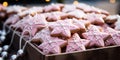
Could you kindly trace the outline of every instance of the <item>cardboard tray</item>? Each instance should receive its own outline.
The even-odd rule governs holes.
[[[89,49],[85,51],[79,51],[71,53],[65,53],[57,54],[45,55],[32,43],[28,43],[26,46],[25,51],[24,49],[24,54],[20,57],[17,59],[15,60],[120,60],[120,46],[111,46],[99,48],[93,49]],[[19,41],[20,35],[16,33],[14,39],[11,49],[10,48],[10,53],[17,52],[19,44]],[[23,46],[26,41],[24,38],[22,41],[22,44]],[[12,29],[11,32],[13,32]]]

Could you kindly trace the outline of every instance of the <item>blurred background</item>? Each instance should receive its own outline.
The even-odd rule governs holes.
[[[70,4],[74,4],[72,3],[77,4],[79,2],[85,3],[99,8],[107,10],[109,12],[111,13],[109,14],[120,14],[120,0],[0,0],[0,3],[4,5],[4,6],[13,5],[17,5],[30,6],[43,6],[47,4],[56,3]]]

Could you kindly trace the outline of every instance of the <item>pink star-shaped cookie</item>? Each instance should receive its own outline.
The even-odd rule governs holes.
[[[93,12],[106,15],[109,15],[109,12],[106,11],[95,7],[91,6],[91,10],[89,10],[89,12]]]
[[[82,33],[83,37],[89,40],[90,40],[90,47],[93,46],[101,47],[105,46],[104,41],[109,35],[108,33],[100,32],[100,31],[96,26],[92,25],[91,24],[91,28],[88,29],[90,30],[86,31],[88,32]]]
[[[78,20],[81,22],[86,26],[84,27],[88,27],[90,24],[90,22],[86,20]]]
[[[27,27],[25,27],[23,31],[25,31],[24,34],[29,33],[30,32],[33,37],[36,33],[36,32],[45,27],[47,22],[46,21],[44,15],[36,15],[31,19],[30,20],[28,23]]]
[[[63,9],[62,8],[62,12],[63,12],[67,13],[78,9],[76,9],[76,6],[72,5],[65,5]]]
[[[120,15],[110,15],[106,17],[105,20],[106,23],[112,23],[113,24],[118,20],[119,16]]]
[[[101,13],[102,14],[107,15],[107,16],[111,14],[108,12],[108,11],[100,9]]]
[[[64,5],[62,4],[52,4],[48,6],[46,6],[42,9],[44,9],[44,12],[48,12],[55,11],[60,11],[61,9]]]
[[[91,11],[91,6],[88,5],[83,3],[79,3],[81,4],[76,5],[76,8],[84,11],[84,12],[88,12],[87,13]]]
[[[29,15],[27,16],[15,23],[16,24],[10,25],[14,28],[18,28],[22,30],[23,30],[26,25],[28,25],[29,20],[33,17]]]
[[[31,23],[37,25],[46,25],[47,23],[45,16],[42,14],[36,14],[33,18],[33,20],[31,20]]]
[[[66,53],[67,52],[79,51],[86,50],[86,48],[89,44],[90,40],[83,39],[82,40],[76,32],[74,35],[73,33],[73,36],[69,39],[68,40],[68,44],[66,49]]]
[[[29,14],[34,16],[36,13],[40,13],[43,12],[43,8],[41,7],[32,7],[24,11],[17,14],[18,15],[21,17],[23,17]]]
[[[48,40],[45,42],[44,42],[37,47],[42,50],[44,54],[56,54],[61,53],[61,47],[64,47],[65,46],[67,42],[61,39],[55,39],[48,36],[44,37]]]
[[[73,24],[79,27],[81,31],[82,30],[86,30],[86,27],[87,23],[85,23],[81,20],[73,19]]]
[[[62,12],[50,12],[52,13],[48,13],[46,17],[47,17],[47,21],[51,21],[49,22],[54,21],[55,21],[65,18],[67,14],[66,14]]]
[[[46,26],[40,25],[26,25],[26,27],[24,27],[23,32],[24,35],[30,35],[30,33],[33,37],[39,30],[40,29],[41,29],[45,27]]]
[[[97,13],[108,15],[109,15],[109,12],[106,11],[92,6],[90,6],[86,4],[81,3],[77,5],[76,4],[77,9],[83,10],[84,12],[89,13],[94,13],[92,12]]]
[[[106,13],[107,16],[108,12],[101,9],[97,8],[93,6],[90,6],[90,10],[87,10],[88,12],[93,13],[93,12],[96,13],[100,13],[98,14],[104,13],[102,14]]]
[[[23,30],[25,35],[26,34],[30,32],[31,32],[31,35],[34,36],[36,32],[45,27],[47,22],[46,21],[44,15],[43,15],[39,14],[41,15],[36,15],[33,17],[29,17],[27,20],[25,17],[26,20],[23,19],[23,20],[15,24],[17,25],[13,25],[16,26],[14,27],[21,28],[22,32]]]
[[[108,35],[109,33],[111,37],[107,40],[106,40],[105,44],[108,45],[120,45],[120,31],[117,31],[109,27],[107,27],[107,29],[106,27],[104,31],[108,33]]]
[[[55,22],[53,22],[50,24],[49,25],[50,29],[52,29],[51,35],[54,36],[60,36],[67,37],[67,38],[71,37],[71,33],[79,31],[81,29],[79,27],[73,24],[72,25],[72,20],[70,19],[66,19],[68,20],[59,20]]]
[[[84,18],[94,24],[101,24],[99,25],[104,24],[104,22],[103,18],[107,17],[106,16],[102,14],[98,14],[92,13],[91,14],[87,14]]]
[[[20,20],[20,17],[17,15],[12,15],[14,16],[10,16],[6,21],[5,24],[10,25],[14,24]]]
[[[36,35],[32,38],[32,42],[43,42],[47,41],[46,38],[46,36],[50,36],[50,32],[49,28],[45,27],[47,28],[44,28],[40,31],[36,33]],[[54,37],[53,36],[53,38],[54,38]]]
[[[86,31],[92,31],[92,32],[96,31],[101,32],[102,27],[100,26],[93,25],[89,25],[87,28],[88,30]]]
[[[85,15],[85,13],[83,11],[79,10],[75,10],[67,13],[69,18],[70,16],[71,18],[74,17],[78,19],[82,19]]]
[[[6,8],[5,9],[7,13],[18,13],[24,11],[22,10],[27,10],[27,8],[22,6],[16,5],[12,5],[14,6],[9,6]]]

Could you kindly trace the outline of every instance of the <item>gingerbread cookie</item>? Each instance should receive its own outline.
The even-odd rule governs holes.
[[[39,15],[35,15],[34,17],[28,16],[26,18],[24,18],[16,23],[16,24],[13,25],[13,27],[15,27],[15,28],[20,28],[23,31],[25,26],[26,27],[26,26],[29,27],[29,26],[35,29],[39,30],[40,29],[46,26],[47,23],[46,21],[44,15],[39,14]],[[35,33],[33,33],[33,36]],[[30,31],[28,30],[28,31]],[[35,32],[35,31],[34,31]]]
[[[67,13],[78,9],[76,9],[76,6],[72,5],[65,5],[63,9],[62,8],[62,12],[63,12]]]
[[[118,17],[118,18],[114,25],[115,25],[115,28],[113,29],[120,30],[120,17]]]
[[[48,12],[55,11],[60,11],[61,9],[64,5],[65,4],[52,4],[47,6],[46,6],[42,9],[44,9],[44,12]]]
[[[61,19],[65,19],[67,16],[68,15],[62,12],[50,12],[52,13],[47,13],[46,15],[47,21],[52,22],[52,21],[56,21]]]
[[[38,13],[39,13],[43,12],[43,8],[41,7],[32,7],[24,11],[17,14],[18,15],[21,17],[23,17],[29,14],[33,16]]]
[[[119,15],[110,15],[106,17],[105,22],[108,23],[115,23],[118,19]]]
[[[26,25],[27,23],[28,25],[28,21],[33,17],[29,15],[27,16],[15,23],[16,24],[10,25],[14,28],[20,28],[22,31]]]
[[[53,22],[49,25],[50,29],[52,29],[51,35],[54,36],[62,36],[67,38],[71,37],[71,33],[79,31],[81,29],[79,27],[73,24],[71,19],[68,19],[64,20],[59,20],[55,22]]]
[[[82,3],[80,3],[76,5],[76,8],[84,11],[85,12],[87,12],[92,9],[91,8],[89,5]]]
[[[97,8],[93,6],[91,6],[91,10],[87,11],[93,13],[94,12],[99,14],[103,14],[107,16],[108,14],[109,16],[109,12],[106,11],[102,9]]]
[[[84,38],[90,40],[90,45],[88,46],[92,46],[103,47],[105,46],[104,42],[105,40],[109,35],[109,34],[104,32],[100,32],[98,28],[97,27],[92,25],[91,28],[88,29],[91,29],[86,32],[82,34]]]
[[[90,6],[86,4],[82,3],[78,3],[80,4],[76,5],[77,9],[83,10],[84,12],[89,13],[96,13],[100,14],[109,15],[109,12],[106,11],[95,7],[94,6]]]
[[[67,13],[68,15],[68,17],[73,18],[82,19],[85,15],[85,13],[83,11],[79,10],[75,10]]]
[[[96,24],[101,25],[105,23],[103,19],[103,18],[107,17],[105,15],[101,14],[89,13],[91,14],[88,14],[83,18],[89,21],[93,24]]]
[[[16,5],[12,5],[14,6],[9,6],[6,8],[5,9],[8,14],[13,13],[18,13],[23,11],[27,9],[27,8],[22,6]]]
[[[54,39],[47,36],[46,39],[49,39],[45,42],[44,42],[37,47],[42,50],[45,55],[48,54],[57,54],[61,53],[61,47],[64,47],[65,46],[67,42],[61,39]]]
[[[40,15],[36,15],[29,20],[28,22],[29,23],[25,25],[27,25],[24,29],[23,31],[25,31],[24,34],[27,34],[29,31],[33,37],[34,36],[36,32],[45,27],[46,27],[46,23],[47,23],[45,19],[44,15],[38,14]]]
[[[104,31],[108,33],[109,35],[110,33],[110,38],[106,40],[108,41],[105,42],[106,45],[120,45],[120,31],[117,31],[109,27],[105,28]]]
[[[86,48],[89,44],[90,40],[83,39],[82,40],[76,32],[74,35],[73,33],[73,36],[69,39],[68,40],[68,44],[66,50],[66,52],[70,52],[79,51],[86,50]]]
[[[81,31],[85,31],[86,29],[86,27],[87,23],[84,23],[82,20],[72,19],[73,20],[73,24],[79,27]]]
[[[36,34],[32,39],[32,42],[38,42],[36,43],[40,42],[44,42],[47,41],[46,38],[46,36],[50,36],[50,32],[49,28],[45,27],[47,28],[45,28],[38,32]]]
[[[14,16],[10,16],[6,21],[5,24],[10,25],[14,24],[20,20],[20,17],[17,15],[12,15]]]

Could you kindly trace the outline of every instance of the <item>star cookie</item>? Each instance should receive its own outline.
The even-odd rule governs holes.
[[[106,17],[105,20],[106,23],[114,23],[118,20],[119,16],[120,15],[110,15]]]
[[[45,27],[46,26],[38,25],[26,25],[26,27],[24,27],[23,32],[24,35],[30,35],[30,33],[32,37],[33,36],[39,31],[38,28],[41,29]]]
[[[79,3],[81,4],[76,5],[76,8],[84,11],[84,12],[88,12],[87,13],[91,11],[91,6],[88,5],[83,3]]]
[[[90,24],[90,22],[86,20],[78,20],[81,22],[86,26],[84,27],[88,27]]]
[[[89,44],[90,40],[83,39],[82,40],[76,32],[74,35],[73,33],[73,36],[69,39],[68,40],[68,44],[66,50],[66,52],[70,52],[79,51],[86,50],[86,48]]]
[[[52,29],[51,35],[54,36],[62,36],[67,38],[71,37],[71,33],[79,31],[81,29],[79,27],[73,24],[72,25],[72,20],[70,19],[66,19],[68,20],[59,20],[55,22],[53,22],[50,24],[49,25],[50,29]]]
[[[23,31],[25,31],[24,34],[26,34],[30,32],[32,36],[34,36],[36,32],[45,27],[46,27],[46,23],[47,23],[45,19],[44,15],[36,15],[31,19],[29,20],[28,24],[24,29]]]
[[[14,16],[10,16],[6,21],[5,24],[10,25],[14,24],[20,20],[20,17],[17,15],[12,15]]]
[[[23,17],[30,14],[30,15],[34,16],[35,14],[43,12],[43,8],[41,7],[32,7],[24,11],[17,14],[18,15],[21,17]]]
[[[103,28],[102,30],[103,27],[94,25],[90,25],[87,27],[87,31],[91,31],[94,32],[95,31],[102,32]],[[104,26],[104,28],[105,28],[105,27]]]
[[[27,17],[22,20],[18,21],[15,25],[12,26],[18,28],[20,28],[23,32],[25,30],[24,34],[28,34],[30,31],[33,37],[34,36],[36,32],[45,27],[47,23],[45,19],[44,15],[39,14],[41,15],[36,15],[33,17],[29,16],[31,17]]]
[[[102,9],[97,8],[93,6],[91,6],[91,10],[88,11],[93,13],[94,12],[100,14],[109,15],[109,12],[106,11]]]
[[[29,20],[33,17],[29,15],[27,16],[15,23],[16,24],[10,25],[14,28],[20,28],[18,29],[23,30],[26,25],[27,25],[29,21]]]
[[[27,10],[27,8],[22,6],[16,5],[12,6],[9,6],[6,8],[5,9],[7,13],[17,13],[21,12],[25,10]]]
[[[91,6],[88,5],[83,3],[80,3],[76,5],[76,8],[82,10],[87,13],[97,13],[107,15],[109,15],[109,12],[106,11],[95,7]]]
[[[52,13],[48,13],[47,17],[47,21],[51,22],[54,21],[55,21],[66,18],[67,16],[65,15],[68,15],[62,12],[50,12]]]
[[[31,20],[32,24],[41,25],[46,25],[47,23],[45,16],[42,14],[36,14],[33,18],[33,20]]]
[[[32,42],[43,42],[47,41],[46,38],[46,36],[50,36],[50,32],[49,28],[45,27],[47,28],[44,28],[40,31],[36,33],[36,35],[32,38]]]
[[[63,12],[67,13],[78,9],[76,9],[76,6],[72,5],[65,5],[63,9],[62,8],[62,12]]]
[[[120,30],[120,16],[118,16],[118,18],[116,22],[113,24],[115,25],[114,29],[116,30]]]
[[[96,26],[92,25],[90,29],[89,27],[89,30],[87,32],[83,33],[82,34],[84,38],[90,40],[90,48],[91,46],[104,47],[105,46],[104,41],[109,35],[108,33],[100,32],[100,31]]]
[[[105,44],[108,45],[120,45],[120,31],[117,31],[109,27],[107,27],[107,29],[106,27],[104,31],[108,33],[108,35],[109,33],[111,37],[110,38],[106,40]]]
[[[79,27],[81,29],[79,30],[84,30],[85,32],[86,28],[87,23],[85,23],[81,20],[73,19],[73,24]]]
[[[46,6],[42,9],[44,9],[44,12],[48,12],[55,11],[60,11],[61,9],[64,5],[62,4],[52,4],[48,6]]]
[[[100,9],[101,14],[107,15],[107,16],[111,14],[107,11],[102,9]]]
[[[73,17],[78,19],[82,19],[85,15],[85,13],[81,10],[75,10],[67,13],[69,18],[70,16],[72,18]]]
[[[104,24],[104,22],[103,18],[107,17],[106,16],[102,14],[101,14],[89,13],[91,14],[87,14],[84,18],[94,24],[96,24],[100,25]]]
[[[57,54],[61,53],[61,47],[64,47],[65,46],[67,42],[61,39],[54,39],[50,37],[48,37],[48,36],[44,38],[49,39],[45,42],[44,42],[37,47],[42,50],[44,54]]]

